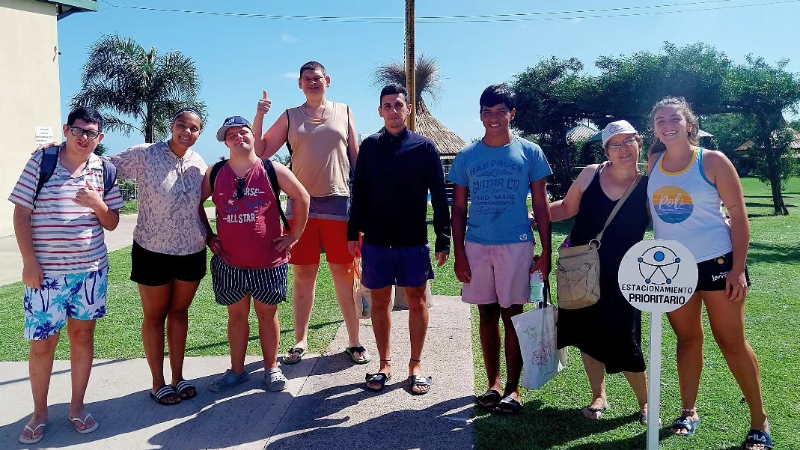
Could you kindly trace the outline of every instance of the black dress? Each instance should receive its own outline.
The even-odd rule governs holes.
[[[628,303],[619,289],[617,279],[620,263],[627,250],[642,239],[649,222],[647,207],[647,178],[643,177],[630,195],[604,233],[599,251],[600,261],[600,298],[597,304],[582,309],[572,310],[560,309],[558,313],[557,335],[558,347],[574,346],[595,359],[605,364],[607,373],[630,372],[644,372],[645,364],[641,348],[641,312]],[[600,186],[600,178],[597,173],[583,194],[570,238],[572,246],[586,244],[599,233],[617,202],[608,198]]]

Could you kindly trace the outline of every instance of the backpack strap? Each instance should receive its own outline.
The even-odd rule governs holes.
[[[282,221],[285,229],[288,231],[290,230],[290,226],[283,210],[281,206],[280,199],[280,188],[278,183],[277,176],[276,172],[271,160],[267,159],[261,159],[262,163],[264,167],[273,190],[280,215]]]
[[[104,184],[104,198],[108,195],[113,188],[116,182],[117,178],[117,169],[110,161],[105,158],[101,158],[102,165]]]
[[[227,161],[228,160],[223,160],[214,164],[210,173],[210,186],[212,190],[212,195],[214,190],[215,185],[215,181],[220,171]]]
[[[46,182],[50,180],[54,172],[57,165],[59,153],[61,146],[50,147],[43,150],[42,159],[40,163],[39,177],[33,199],[33,203],[35,204],[39,194]]]
[[[286,145],[288,152],[291,156],[293,152],[291,146],[289,142],[289,133],[291,125],[290,124],[290,120],[289,109],[286,109],[285,113],[287,118],[287,136]]]

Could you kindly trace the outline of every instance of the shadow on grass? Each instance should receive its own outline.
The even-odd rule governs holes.
[[[748,262],[752,265],[763,263],[780,263],[793,264],[800,260],[800,249],[795,248],[791,248],[787,245],[776,245],[754,242],[750,242],[750,251],[748,254]]]
[[[488,449],[501,448],[499,442],[505,443],[504,447],[511,449],[546,449],[571,443],[593,435],[605,433],[630,424],[638,419],[638,413],[616,418],[604,418],[600,420],[589,420],[584,417],[579,409],[558,409],[550,407],[542,408],[543,403],[539,400],[526,402],[521,413],[516,416],[501,416],[479,411],[474,423],[482,431],[477,434],[478,440],[476,448]],[[615,440],[604,443],[594,442],[570,448],[589,450],[605,449],[609,450],[640,449],[646,447],[646,430],[642,426],[642,433],[624,440]],[[660,434],[660,439],[670,436],[669,431],[665,429]]]

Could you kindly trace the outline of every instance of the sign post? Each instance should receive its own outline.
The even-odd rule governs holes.
[[[647,418],[647,450],[658,450],[659,433],[662,327],[662,314],[679,309],[689,301],[695,290],[698,278],[696,261],[691,253],[685,246],[674,240],[649,240],[639,242],[628,250],[622,260],[618,275],[619,288],[628,302],[634,307],[644,312],[650,312],[650,332],[648,413]]]

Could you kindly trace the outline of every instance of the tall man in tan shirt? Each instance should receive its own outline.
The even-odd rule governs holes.
[[[294,264],[294,319],[296,342],[284,359],[283,363],[292,364],[299,362],[308,347],[308,328],[314,300],[321,250],[324,249],[336,291],[337,299],[348,331],[349,345],[345,350],[356,364],[369,363],[369,356],[359,341],[359,325],[353,298],[353,258],[347,247],[347,226],[350,197],[350,175],[358,154],[357,136],[352,112],[346,104],[330,102],[325,98],[330,81],[323,65],[312,60],[300,68],[299,86],[307,100],[300,106],[286,110],[262,137],[264,115],[269,111],[271,103],[266,92],[259,102],[253,125],[254,134],[260,137],[256,143],[256,152],[260,158],[270,158],[286,143],[291,155],[291,169],[311,196],[309,219],[304,233],[291,252],[290,264]]]

